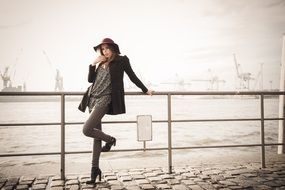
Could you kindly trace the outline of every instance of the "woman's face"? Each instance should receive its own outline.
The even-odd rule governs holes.
[[[102,44],[101,46],[101,50],[104,56],[109,59],[110,58],[112,57],[113,53],[110,47],[106,44]]]

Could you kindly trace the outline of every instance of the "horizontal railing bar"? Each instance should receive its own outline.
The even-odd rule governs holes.
[[[2,126],[40,126],[38,127],[45,125],[43,126],[52,125],[59,125],[62,123],[16,123],[12,124],[10,123],[8,124],[0,124],[0,128]]]
[[[26,153],[10,154],[0,154],[0,157],[10,157],[25,156],[37,156],[41,155],[39,156],[46,155],[60,155],[60,152],[44,152],[42,153]]]
[[[262,119],[258,118],[248,118],[244,119],[203,119],[187,120],[170,120],[173,122],[221,122],[225,121],[223,122],[234,121],[259,121]],[[266,120],[284,120],[284,118],[265,118],[267,119],[263,119]]]
[[[171,120],[171,122],[220,122],[237,121],[258,121],[262,120],[259,118],[255,118],[237,119],[233,119],[229,118],[231,119],[204,119],[186,120]],[[0,124],[0,126],[32,126],[51,125],[60,125],[61,123],[57,122],[59,123],[14,123],[4,124]],[[104,121],[101,123],[106,124],[113,124],[132,123],[136,123],[138,122],[134,120],[132,121]],[[75,125],[84,124],[84,122],[65,122],[66,125]],[[264,120],[268,121],[273,120],[284,120],[284,118],[265,118]],[[168,122],[167,120],[154,120],[151,122],[155,123],[159,123]]]
[[[160,92],[154,92],[153,95],[285,95],[285,91],[209,91],[166,91]],[[83,92],[55,92],[45,91],[43,92],[32,91],[28,92],[0,92],[0,96],[15,96],[13,95],[20,96],[40,96],[44,95],[49,96],[54,96],[67,95],[72,96],[76,95],[77,96],[82,95],[85,93]],[[140,92],[125,92],[125,95],[145,95],[144,93]]]
[[[213,148],[224,148],[243,147],[248,147],[263,146],[260,144],[245,144],[241,145],[221,145],[203,146],[199,146],[181,147],[172,147],[172,149],[180,150],[183,149],[194,149]],[[29,156],[48,155],[59,155],[62,153],[58,152],[46,152],[41,153],[29,153],[11,154],[0,154],[0,157],[8,157],[25,156]],[[142,149],[144,148],[132,149],[122,149],[112,150],[109,152],[122,152],[141,151],[147,151],[164,150],[168,150],[168,148],[166,147],[159,147],[157,148],[148,148]],[[75,154],[92,153],[92,151],[68,151],[64,153],[67,154]],[[263,144],[266,146],[272,146],[285,145],[285,143],[271,143],[267,144]]]

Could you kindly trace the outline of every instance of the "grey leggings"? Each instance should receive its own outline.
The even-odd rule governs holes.
[[[96,107],[91,113],[88,119],[84,124],[83,129],[83,134],[87,136],[88,137],[94,138],[93,147],[92,166],[93,167],[99,167],[99,159],[102,147],[102,140],[106,142],[110,142],[111,140],[111,136],[106,134],[100,130],[102,130],[101,120],[106,113],[108,109],[108,106],[104,106],[106,107]]]

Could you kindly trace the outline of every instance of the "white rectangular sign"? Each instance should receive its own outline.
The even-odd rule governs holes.
[[[151,141],[152,139],[152,116],[150,115],[138,115],[137,118],[137,135],[138,141]]]

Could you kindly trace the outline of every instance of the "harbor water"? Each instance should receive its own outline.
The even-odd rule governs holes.
[[[228,121],[224,122],[172,122],[172,147],[224,145],[255,144],[260,143],[260,121]],[[253,97],[234,97],[220,98],[209,96],[172,96],[172,120],[199,119],[233,119],[260,118],[260,99]],[[0,128],[0,154],[16,153],[60,152],[60,125],[41,125],[37,126],[5,126]],[[0,102],[0,108],[1,112],[0,123],[60,123],[60,101],[40,102]],[[207,149],[173,150],[173,165],[190,165],[195,163],[220,162],[222,157],[224,161],[235,162],[241,161],[247,158],[259,161],[260,153],[260,147],[244,147],[242,148]],[[49,156],[36,156],[4,157],[0,158],[0,174],[3,175],[44,173],[60,173],[60,158],[58,154]],[[167,120],[167,96],[126,96],[127,114],[112,116],[106,115],[102,121],[136,121],[137,115],[152,115],[152,120]],[[102,153],[100,165],[104,168],[118,168],[167,166],[167,151],[150,151],[116,152]],[[137,141],[137,127],[135,122],[127,124],[103,124],[103,131],[117,138],[117,144],[113,150],[143,148],[143,143]],[[90,151],[92,147],[92,140],[82,134],[82,125],[67,125],[65,130],[66,134],[66,151]],[[91,154],[66,154],[66,173],[83,173],[89,172],[91,160]],[[167,123],[153,122],[152,127],[152,141],[146,142],[146,148],[155,148],[168,147],[168,138]],[[77,108],[80,101],[80,96],[78,100],[66,101],[65,116],[66,122],[84,122],[90,114],[80,112]],[[278,121],[265,121],[265,143],[277,143],[278,133]],[[278,98],[265,98],[265,118],[278,118]],[[266,147],[266,154],[276,154],[277,146]]]

